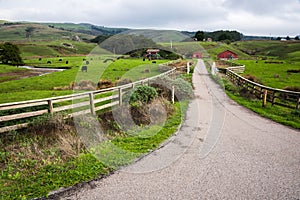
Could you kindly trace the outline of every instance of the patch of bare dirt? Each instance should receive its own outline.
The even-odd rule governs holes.
[[[5,82],[13,80],[17,80],[21,79],[26,78],[37,76],[38,76],[52,72],[54,71],[40,70],[42,71],[36,70],[25,70],[23,71],[10,72],[4,73],[0,73],[0,77],[7,77],[6,79],[0,80],[0,82]]]

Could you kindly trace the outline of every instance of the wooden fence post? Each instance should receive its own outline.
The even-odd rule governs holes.
[[[172,104],[176,103],[175,102],[175,88],[176,87],[172,86]]]
[[[89,93],[90,105],[90,110],[92,115],[96,115],[94,101],[94,94],[93,93]]]
[[[52,116],[54,111],[53,108],[53,104],[52,100],[47,100],[48,104],[48,114],[49,112]]]
[[[187,62],[187,74],[191,73],[190,72],[190,64],[191,63]]]
[[[299,108],[300,101],[300,97],[299,95],[296,106],[296,110],[300,109]]]
[[[119,95],[118,93],[119,97],[119,106],[122,106],[122,88],[120,88],[118,89],[119,93],[118,91]]]
[[[263,100],[262,107],[265,107],[267,102],[267,92],[268,94],[267,90],[264,90],[263,96]]]

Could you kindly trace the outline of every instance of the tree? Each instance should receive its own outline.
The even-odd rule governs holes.
[[[277,37],[276,41],[277,40],[279,40],[280,42],[281,38],[282,37]]]
[[[28,27],[25,29],[25,33],[27,34],[25,34],[26,38],[30,38],[35,28],[33,27]]]
[[[203,41],[205,39],[205,35],[203,31],[197,31],[195,35],[195,37],[197,40],[198,41]]]
[[[295,40],[299,40],[299,36],[297,36],[296,35]]]
[[[20,55],[20,51],[17,45],[12,44],[12,43],[7,42],[5,43],[0,45],[0,62],[2,62],[4,64],[19,65],[23,65],[24,63]]]
[[[230,40],[232,39],[230,35],[226,33],[221,34],[218,38],[217,41],[224,41],[227,40],[225,41]]]
[[[287,35],[286,40],[290,40],[290,37],[288,36]]]

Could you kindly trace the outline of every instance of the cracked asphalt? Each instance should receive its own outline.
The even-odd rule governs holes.
[[[196,98],[191,101],[187,114],[187,118],[179,131],[166,145],[135,163],[119,170],[106,178],[92,182],[68,195],[59,197],[59,199],[96,199],[199,199],[300,199],[300,131],[286,127],[264,118],[240,106],[228,98],[221,87],[212,81],[207,72],[202,60],[199,60],[193,76]]]

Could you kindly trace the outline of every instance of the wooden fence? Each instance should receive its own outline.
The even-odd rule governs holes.
[[[122,98],[124,94],[137,85],[142,84],[149,84],[151,80],[174,73],[176,69],[173,69],[166,72],[156,76],[125,85],[94,91],[70,95],[51,98],[18,102],[10,103],[0,104],[0,112],[7,114],[0,116],[0,122],[3,123],[11,121],[14,122],[13,125],[5,125],[0,128],[0,133],[16,130],[23,128],[28,126],[30,122],[22,123],[22,120],[30,119],[34,117],[40,116],[47,113],[53,114],[59,112],[68,112],[67,118],[83,114],[91,113],[91,114],[95,115],[97,111],[117,105],[122,105]]]
[[[296,92],[278,89],[269,87],[256,83],[245,78],[237,74],[234,70],[238,72],[242,72],[237,69],[237,67],[230,67],[226,69],[226,74],[233,83],[248,90],[251,95],[254,95],[259,99],[263,100],[263,106],[265,106],[266,102],[269,102],[273,104],[271,105],[277,105],[289,108],[298,110],[299,109],[300,97],[300,92]],[[240,69],[243,70],[245,69]]]

